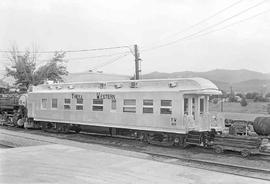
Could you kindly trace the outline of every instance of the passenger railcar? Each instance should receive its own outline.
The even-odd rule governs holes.
[[[130,130],[137,136],[144,139],[150,140],[157,135],[162,135],[161,142],[168,139],[172,142],[188,142],[196,144],[202,144],[205,140],[202,139],[206,132],[213,130],[220,131],[224,128],[224,119],[217,114],[213,115],[208,112],[209,104],[209,96],[222,94],[211,81],[201,78],[180,78],[178,79],[165,79],[117,81],[99,82],[48,84],[32,87],[28,94],[27,106],[28,112],[28,117],[30,121],[26,122],[25,127],[41,126],[46,129],[51,128],[61,131],[66,131],[71,127],[78,127],[81,125],[110,128],[110,130],[119,129]],[[194,132],[188,137],[186,136],[191,132]]]

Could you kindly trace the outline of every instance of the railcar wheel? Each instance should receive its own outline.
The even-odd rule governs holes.
[[[53,128],[53,124],[50,122],[48,123],[46,123],[46,129],[49,130]]]
[[[250,151],[246,149],[244,150],[242,150],[241,153],[242,156],[245,157],[245,158],[250,156]]]
[[[77,127],[75,130],[76,133],[80,133],[81,129],[80,127]]]
[[[17,122],[17,126],[23,128],[24,126],[25,119],[21,118],[22,119],[18,119]]]
[[[47,126],[45,122],[41,122],[41,128],[44,132],[46,130],[46,126]]]
[[[214,149],[215,153],[220,154],[223,152],[223,148],[219,146],[216,146]]]
[[[180,138],[176,137],[175,139],[174,137],[173,146],[178,146],[180,143]]]
[[[74,125],[73,128],[73,129],[75,132],[76,133],[80,133],[81,129],[82,128],[78,125]]]
[[[64,125],[63,128],[63,133],[68,133],[69,132],[69,128],[68,125]]]
[[[143,133],[143,136],[142,141],[146,143],[150,144],[150,139],[148,134],[147,133]]]

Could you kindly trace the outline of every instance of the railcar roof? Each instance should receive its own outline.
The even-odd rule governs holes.
[[[179,91],[188,94],[222,94],[219,90],[216,85],[209,80],[202,78],[175,78],[173,79],[159,79],[137,80],[131,80],[111,81],[103,82],[105,81],[89,82],[63,83],[45,84],[33,87],[32,92],[41,93],[49,93],[82,92],[129,92],[133,91],[135,92],[139,92],[170,91]]]

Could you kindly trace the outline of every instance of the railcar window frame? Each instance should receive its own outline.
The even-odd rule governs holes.
[[[123,112],[132,113],[136,113],[136,99],[124,99],[123,102]]]
[[[48,99],[46,98],[42,98],[41,101],[41,109],[43,110],[47,109],[47,107]],[[42,102],[45,101],[45,103]],[[44,107],[44,105],[45,105],[45,106]]]
[[[172,114],[172,100],[161,100],[160,103],[160,114]]]
[[[192,100],[191,106],[193,119],[195,120],[195,116],[196,106],[195,97],[192,97],[192,98],[191,102]]]
[[[184,98],[184,114],[187,115],[189,114],[189,99],[188,98]]]
[[[153,114],[154,112],[154,100],[150,99],[143,99],[143,114]]]
[[[205,99],[201,97],[200,99],[199,97],[199,106],[200,114],[203,114],[205,111]]]
[[[76,98],[76,110],[83,110],[83,99],[81,98]]]
[[[58,109],[58,99],[56,98],[52,98],[51,101],[51,109]],[[56,102],[56,103],[55,104],[55,102]]]
[[[71,110],[71,99],[69,98],[65,98],[64,101],[64,110]]]
[[[117,110],[117,104],[116,99],[111,99],[111,111],[114,112]]]
[[[102,99],[94,99],[92,100],[93,104],[92,107],[92,111],[103,111],[104,110],[103,105],[104,107],[104,100]]]

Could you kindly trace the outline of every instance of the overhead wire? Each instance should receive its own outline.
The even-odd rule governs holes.
[[[110,57],[122,54],[129,53],[131,52],[128,51],[126,52],[121,52],[110,54],[99,55],[91,56],[83,57],[79,57],[71,58],[67,57],[67,60],[73,60],[71,61],[76,60],[83,60],[97,58]]]
[[[98,48],[89,49],[73,50],[61,50],[61,52],[70,53],[75,53],[79,52],[79,53],[83,52],[98,51],[113,50],[117,49],[121,49],[125,48],[129,50],[129,51],[113,53],[111,54],[106,54],[90,56],[82,57],[70,57],[72,58],[66,57],[65,60],[67,61],[80,60],[84,60],[98,58],[112,57],[115,56],[122,54],[125,56],[131,53],[132,54],[134,54],[132,48],[131,50],[131,46],[125,45],[123,46],[110,47]],[[46,59],[40,60],[36,59],[37,63],[38,61],[37,66],[41,66],[42,65],[46,62],[50,61],[52,59]],[[38,54],[43,53],[54,53],[57,51],[36,51],[32,53]],[[103,67],[103,65],[105,66],[107,62],[109,63],[111,63],[111,59],[109,62],[108,61],[102,64]],[[0,50],[0,52],[8,53],[9,51]],[[19,53],[25,52],[23,51],[16,51]],[[124,56],[120,56],[119,59],[120,59]],[[112,63],[115,61],[114,59]],[[118,61],[118,58],[117,59]]]
[[[131,53],[126,53],[128,54],[125,54],[113,59],[114,60],[110,60],[99,65],[94,66],[92,69],[92,70],[96,70],[104,67],[111,64],[116,62],[117,61],[118,61],[123,58],[129,55]]]
[[[191,25],[186,28],[184,28],[184,29],[173,34],[167,37],[170,37],[178,35],[181,33],[183,33],[196,27],[206,22],[219,15],[235,6],[241,3],[244,0],[241,0],[237,1],[222,9],[207,17],[194,24]]]
[[[97,55],[93,56],[79,57],[74,57],[76,58],[70,57],[72,58],[68,57],[65,57],[65,60],[69,61],[73,62],[71,61],[82,60],[92,59],[99,58],[106,58],[115,56],[123,54],[129,53],[131,52],[127,51],[125,52],[121,52],[110,54]],[[50,61],[52,59],[44,59],[42,60],[37,60],[35,61],[40,62],[39,64]]]
[[[270,9],[268,9],[264,11],[251,16],[244,19],[242,19],[238,21],[232,23],[222,27],[221,28],[212,30],[196,36],[197,37],[203,36],[211,33],[223,30],[227,28],[238,24],[249,20],[264,14],[270,12]]]
[[[35,51],[35,53],[43,54],[47,54],[48,52],[48,54],[57,52],[57,51],[61,52],[70,53],[85,52],[97,51],[112,50],[119,49],[128,48],[129,50],[130,46],[129,45],[125,45],[123,46],[108,47],[98,48],[88,49],[72,50],[63,50],[47,51]],[[5,50],[0,50],[0,53],[8,53],[11,51]],[[26,51],[15,51],[19,53],[23,53]]]
[[[260,2],[255,4],[255,5],[249,7],[231,16],[220,21],[216,23],[211,25],[204,28],[199,31],[196,32],[183,37],[177,39],[173,41],[171,41],[167,43],[154,46],[149,48],[143,49],[140,51],[143,52],[154,50],[159,48],[168,46],[185,40],[196,36],[200,34],[198,33],[202,33],[206,31],[223,23],[234,18],[243,14],[252,9],[257,7],[266,2],[266,0],[264,0]]]
[[[66,61],[70,61],[73,62],[71,61],[84,60],[98,58],[106,58],[115,56],[123,54],[128,54],[132,53],[132,49],[129,47],[128,46],[129,51],[121,52],[114,53],[110,54],[94,55],[95,56],[78,57],[70,57],[72,58],[66,57],[65,59]],[[38,66],[40,66],[46,62],[50,61],[52,59],[41,59],[43,60],[36,59],[37,65]],[[9,59],[7,57],[7,59],[5,61]],[[39,52],[34,52],[37,53]],[[89,63],[89,60],[88,61]]]

